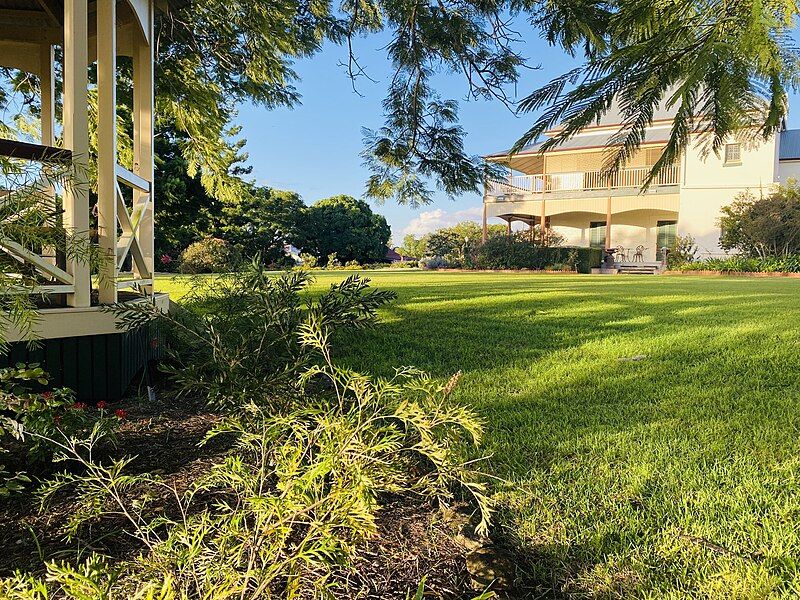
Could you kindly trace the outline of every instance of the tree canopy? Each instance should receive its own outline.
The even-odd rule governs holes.
[[[302,246],[304,250],[318,258],[324,266],[327,262],[327,257],[335,252],[337,261],[343,263],[356,261],[362,264],[383,261],[386,255],[388,242],[391,234],[390,228],[384,217],[374,213],[366,202],[346,195],[340,195],[318,201],[306,210],[306,233],[307,237]]]
[[[728,135],[767,138],[779,128],[787,110],[787,91],[798,85],[798,53],[791,40],[791,30],[799,9],[795,2],[664,0],[445,0],[424,3],[381,0],[335,3],[324,0],[190,0],[158,19],[159,58],[156,73],[158,127],[171,126],[185,136],[180,145],[191,178],[198,172],[203,186],[217,198],[242,193],[235,165],[246,157],[234,123],[237,104],[247,101],[269,108],[295,105],[300,98],[292,62],[315,54],[327,40],[351,48],[348,73],[353,78],[363,73],[351,42],[356,37],[385,30],[391,38],[385,50],[394,67],[384,102],[384,126],[365,131],[364,158],[372,173],[365,188],[368,196],[416,205],[431,201],[433,185],[451,195],[478,189],[491,167],[464,150],[464,130],[458,125],[458,103],[437,93],[434,75],[442,72],[461,74],[470,97],[494,99],[524,113],[543,110],[517,145],[518,149],[558,122],[564,125],[548,146],[559,144],[599,118],[617,98],[624,119],[614,139],[621,144],[608,167],[619,166],[639,147],[657,106],[664,101],[678,111],[665,152],[654,168],[654,173],[671,162],[686,148],[692,131],[706,132],[708,150],[718,151]],[[584,62],[516,103],[513,91],[523,67],[533,66],[521,53],[521,42],[529,33],[513,29],[524,20],[560,51],[582,57]],[[15,89],[35,88],[32,78],[16,77]],[[0,108],[8,105],[7,89],[0,93]],[[33,95],[21,105],[36,111]]]
[[[795,181],[790,181],[787,186],[782,186],[768,194],[757,197],[748,192],[739,195],[732,204],[721,209],[720,225],[722,232],[719,245],[726,250],[733,250],[755,257],[783,256],[800,254],[800,189]]]

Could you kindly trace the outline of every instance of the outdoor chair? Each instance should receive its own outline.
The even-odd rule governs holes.
[[[635,252],[634,257],[634,262],[644,262],[644,251],[648,249],[642,245],[638,245]]]
[[[617,262],[627,262],[627,249],[622,246],[618,246],[615,250],[615,255]]]

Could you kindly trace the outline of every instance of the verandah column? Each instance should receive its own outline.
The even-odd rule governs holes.
[[[41,144],[47,146],[55,146],[55,120],[54,65],[54,49],[52,45],[48,44],[43,44],[40,49],[40,77],[41,99]]]
[[[606,223],[605,236],[605,245],[606,249],[610,249],[612,237],[611,236],[611,217],[612,213],[611,200],[610,194],[607,199]]]
[[[134,260],[134,271],[137,278],[152,279],[155,272],[154,249],[154,115],[154,84],[153,19],[152,7],[148,12],[146,39],[135,43],[133,55],[133,86],[134,102],[133,125],[134,159],[133,172],[150,183],[149,199],[146,193],[134,188],[133,197],[134,207],[146,205],[139,224],[137,237],[148,272],[143,274]],[[153,285],[145,285],[146,293],[152,293]]]
[[[41,145],[55,147],[55,88],[54,49],[51,43],[40,45],[39,60],[39,65],[41,105],[40,115]],[[55,246],[45,246],[42,250],[42,258],[51,264],[56,265],[59,261]],[[53,185],[48,184],[45,190],[51,204],[55,207],[56,190]]]
[[[488,236],[487,213],[487,208],[485,198],[484,198],[482,216],[482,243],[486,243]]]
[[[97,4],[97,37],[98,149],[98,232],[99,246],[103,257],[98,284],[100,302],[106,304],[117,303],[117,185],[116,173],[117,157],[116,114],[116,1],[101,2]]]
[[[543,193],[541,203],[540,227],[541,241],[541,246],[546,246],[546,206],[545,197]]]
[[[89,145],[88,134],[88,78],[87,74],[88,58],[88,33],[87,0],[64,0],[64,58],[63,125],[65,148],[72,150],[75,172],[74,181],[65,187],[63,196],[64,210],[64,226],[74,234],[79,244],[89,246],[89,197],[88,174]],[[67,271],[74,276],[74,293],[67,295],[68,305],[75,307],[86,307],[90,305],[91,291],[90,268],[87,261],[74,258],[67,262]]]

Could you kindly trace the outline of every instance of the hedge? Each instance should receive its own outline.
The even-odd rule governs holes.
[[[800,255],[789,255],[781,257],[772,257],[760,258],[741,256],[732,256],[724,258],[710,258],[694,262],[685,263],[678,266],[676,270],[687,271],[712,271],[731,272],[800,273]]]
[[[530,241],[504,237],[499,237],[490,239],[476,250],[474,257],[474,266],[479,269],[534,269],[534,270],[571,268],[581,273],[589,273],[591,269],[600,267],[603,259],[603,249],[561,246],[549,247],[534,246]]]

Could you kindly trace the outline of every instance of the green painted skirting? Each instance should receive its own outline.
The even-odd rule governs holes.
[[[0,367],[21,363],[40,363],[51,376],[51,387],[67,387],[75,390],[78,400],[86,402],[109,401],[119,400],[131,384],[139,385],[143,377],[143,368],[148,361],[161,358],[163,353],[158,335],[151,329],[144,327],[132,332],[42,340],[33,349],[25,342],[14,342],[8,354],[0,357]]]

